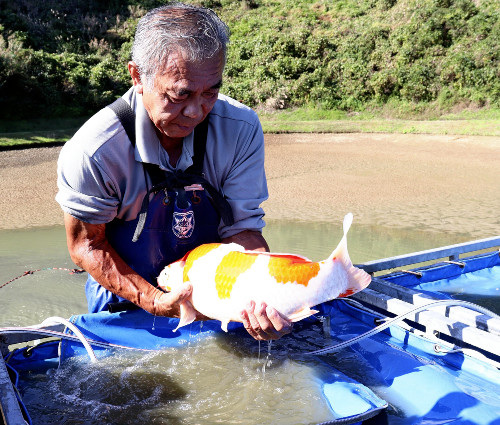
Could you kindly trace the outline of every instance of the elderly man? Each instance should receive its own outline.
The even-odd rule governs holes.
[[[227,27],[211,10],[183,4],[170,4],[150,11],[139,22],[128,68],[134,85],[123,97],[91,118],[62,149],[58,164],[58,193],[56,197],[63,210],[69,251],[74,262],[89,273],[86,292],[90,312],[106,310],[110,304],[127,300],[155,315],[178,317],[180,304],[190,295],[192,288],[188,282],[182,290],[166,293],[157,287],[156,278],[163,267],[202,243],[221,241],[225,243],[236,242],[251,250],[269,250],[261,231],[264,225],[261,204],[268,196],[265,176],[263,134],[257,115],[245,106],[219,93],[226,56],[226,47],[229,35]],[[276,339],[291,331],[291,323],[270,306],[250,304],[240,313],[244,326],[255,339],[264,340]]]

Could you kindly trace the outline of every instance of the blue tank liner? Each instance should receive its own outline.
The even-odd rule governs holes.
[[[429,424],[500,425],[500,372],[492,366],[461,353],[435,353],[434,342],[408,332],[397,326],[392,326],[385,331],[339,352],[318,357],[332,370],[323,380],[323,391],[332,408],[332,423],[359,423],[368,417],[381,412],[371,423],[385,423],[402,425]],[[153,331],[153,317],[142,311],[103,313],[75,316],[71,319],[88,338],[143,349],[155,349],[185,344],[190,336],[198,338],[204,334],[220,331],[220,323],[216,321],[205,321],[202,328],[198,325],[173,333],[172,329],[177,325],[177,319],[156,318]],[[342,301],[335,301],[321,306],[322,314],[331,316],[331,339],[328,343],[344,341],[373,328],[375,316],[353,307]],[[37,367],[42,367],[48,356],[55,356],[54,344],[37,349],[26,359],[20,350],[12,356],[9,363],[17,369],[23,362],[25,371],[32,360]],[[86,353],[81,344],[64,341],[61,345],[62,358]],[[238,324],[231,324],[231,332],[244,332]],[[95,347],[101,355],[109,355],[111,351]],[[389,403],[389,408],[384,410],[385,404],[384,399]],[[294,345],[299,351],[305,348]],[[280,339],[275,348],[279,350]]]
[[[470,357],[460,352],[456,353],[439,354],[434,351],[435,343],[427,339],[408,332],[397,326],[392,326],[387,330],[337,353],[324,356],[342,371],[342,364],[350,364],[349,376],[369,387],[380,397],[389,402],[390,406],[387,411],[388,423],[405,425],[422,424],[442,424],[447,423],[473,425],[500,425],[500,371],[493,366]],[[332,322],[332,337],[340,342],[365,332],[373,327],[375,316],[342,302],[324,304],[324,313],[330,314]]]
[[[348,419],[354,420],[356,415],[350,408],[366,413],[366,409],[383,410],[385,399],[389,404],[389,409],[380,415],[387,416],[388,423],[405,425],[447,423],[473,425],[500,425],[500,372],[494,367],[461,353],[436,353],[434,342],[406,331],[398,326],[392,326],[385,331],[337,353],[319,357],[332,368],[332,380],[324,379],[323,391],[336,415],[343,415]],[[192,333],[220,332],[220,323],[216,321],[206,321],[201,329],[199,325],[179,331],[179,335],[171,331],[176,325],[177,319],[155,318],[155,331],[151,330],[153,317],[141,311],[119,313],[102,313],[90,315],[74,316],[72,320],[88,338],[144,348],[156,348],[184,344]],[[331,342],[348,340],[373,328],[375,316],[353,307],[342,301],[334,301],[321,306],[322,314],[331,316]],[[63,342],[62,357],[85,353],[78,343]],[[352,400],[357,402],[338,404],[337,400]],[[238,332],[239,325],[232,323],[232,331]]]
[[[59,341],[52,341],[48,343],[40,344],[34,349],[27,347],[19,348],[12,351],[8,358],[8,365],[12,366],[17,371],[21,373],[24,371],[31,371],[35,370],[38,372],[44,372],[51,368],[57,367],[59,361],[59,357],[58,353],[59,349]]]
[[[74,316],[70,319],[81,331],[87,338],[97,341],[120,345],[143,350],[157,350],[162,348],[179,346],[187,343],[190,338],[221,332],[220,321],[205,321],[201,327],[198,322],[173,332],[178,323],[178,319],[155,317],[141,310],[114,313],[104,312]],[[322,390],[332,412],[332,419],[324,424],[359,424],[363,421],[376,415],[387,407],[387,403],[376,395],[368,388],[330,366],[331,373],[323,376]],[[83,347],[79,342],[62,340],[60,350],[60,357],[61,361],[76,355],[87,355]],[[237,323],[229,323],[228,332],[246,333],[241,324]],[[109,349],[94,347],[96,356],[110,355]]]
[[[397,272],[380,277],[384,280],[428,294],[435,298],[445,299],[450,298],[476,303],[500,315],[500,305],[497,300],[500,295],[500,256],[498,251],[459,260],[462,265],[441,262],[434,265],[413,269],[412,271],[421,273],[421,277],[409,273]]]
[[[20,407],[23,419],[27,425],[32,425],[32,420],[26,407],[22,400],[18,391],[15,391],[15,395]],[[14,388],[17,389],[19,384],[19,375],[18,371],[9,364],[5,364]]]

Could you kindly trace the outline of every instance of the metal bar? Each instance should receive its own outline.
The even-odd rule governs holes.
[[[0,408],[4,425],[18,425],[26,423],[24,419],[11,381],[3,357],[0,356]]]
[[[429,333],[436,331],[454,338],[493,354],[500,357],[500,336],[475,328],[456,320],[452,319],[432,310],[420,312],[409,318],[409,320],[416,322],[426,327],[426,332]],[[363,289],[365,290],[350,296],[358,301],[364,302],[396,315],[404,314],[414,308],[415,306],[385,294],[379,293],[368,288]]]
[[[461,306],[457,306],[447,307],[443,306],[434,308],[432,311],[437,312],[449,318],[463,323],[469,326],[477,328],[500,336],[500,319],[490,317]],[[379,278],[373,278],[369,288],[376,291],[408,303],[414,306],[418,306],[426,304],[437,299],[427,294],[421,293],[413,289],[404,287],[384,280]]]
[[[496,247],[500,247],[500,236],[496,236],[489,238],[453,245],[412,253],[366,262],[356,266],[370,273],[399,267],[438,259],[448,257],[453,261],[457,261],[460,254]]]

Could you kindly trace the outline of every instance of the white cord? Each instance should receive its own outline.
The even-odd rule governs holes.
[[[341,343],[321,349],[305,353],[306,354],[324,354],[332,352],[336,352],[342,349],[368,338],[384,330],[393,324],[413,314],[438,306],[455,306],[455,305],[467,307],[478,312],[495,318],[500,319],[500,316],[485,308],[469,302],[458,300],[451,300],[442,300],[423,305],[409,311],[393,318],[387,321],[383,324],[363,334]]]
[[[48,326],[51,324],[63,324],[73,332],[84,346],[90,358],[92,363],[96,363],[97,359],[93,350],[83,334],[74,324],[63,318],[54,316],[55,317],[50,317],[44,320],[41,324],[41,326]]]

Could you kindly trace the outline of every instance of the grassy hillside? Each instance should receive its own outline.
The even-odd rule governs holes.
[[[385,110],[410,112],[418,116],[433,111],[435,116],[465,108],[498,108],[500,104],[500,2],[495,0],[203,0],[193,2],[213,8],[230,26],[232,35],[223,91],[248,105],[268,111],[302,107],[347,111]],[[0,0],[0,105],[3,120],[87,115],[107,104],[126,90],[130,83],[126,67],[136,22],[146,10],[164,2],[152,0],[37,0]]]

